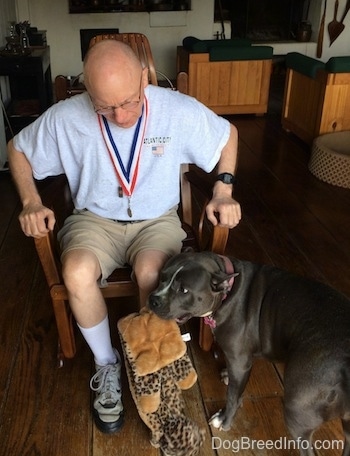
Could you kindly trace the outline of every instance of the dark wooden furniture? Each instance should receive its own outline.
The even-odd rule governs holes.
[[[211,196],[212,183],[205,174],[193,166],[183,165],[179,178],[181,187],[181,202],[180,215],[183,227],[187,234],[187,238],[184,242],[184,246],[202,250],[210,250],[223,254],[226,246],[229,230],[219,226],[214,227],[205,217],[205,207]],[[45,274],[50,291],[59,337],[59,359],[62,363],[64,358],[73,358],[76,350],[73,319],[69,308],[67,290],[62,280],[61,267],[55,231],[46,236],[35,240],[35,246]],[[108,280],[108,287],[100,289],[105,298],[131,296],[138,295],[138,289],[130,274],[130,268],[120,268],[115,271]],[[125,42],[130,39],[129,44],[136,47],[137,54],[149,70],[152,83],[157,84],[156,75],[150,48],[146,37],[136,34],[122,34],[114,39],[121,39]],[[68,204],[61,187],[60,191],[54,187],[46,193],[46,201],[43,197],[44,204],[53,207],[57,219],[56,228],[59,229],[65,219],[71,211],[72,207]],[[200,344],[204,350],[209,350],[212,344],[212,337],[210,329],[206,325],[201,325]],[[111,36],[104,35],[92,40],[91,46],[101,39],[111,38]],[[75,95],[71,91],[67,91],[66,98]],[[57,81],[62,85],[63,80],[61,76]]]
[[[0,56],[0,76],[8,76],[9,80],[11,96],[11,102],[7,108],[7,112],[12,128],[15,133],[33,121],[51,105],[53,101],[52,96],[52,88],[50,58],[50,49],[48,46],[38,49],[34,48],[29,55],[17,56],[7,55],[3,52]]]

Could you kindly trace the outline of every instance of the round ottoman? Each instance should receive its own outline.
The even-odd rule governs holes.
[[[322,135],[316,138],[313,142],[311,155],[309,163],[309,169],[311,173],[321,180],[334,185],[346,188],[350,188],[350,131],[345,131],[341,132],[336,132]]]

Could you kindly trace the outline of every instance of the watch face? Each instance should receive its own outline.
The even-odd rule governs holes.
[[[219,180],[226,184],[232,184],[234,181],[234,176],[232,174],[228,173],[222,173],[217,176],[217,180]]]

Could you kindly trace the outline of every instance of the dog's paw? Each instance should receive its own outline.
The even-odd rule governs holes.
[[[223,383],[227,386],[229,383],[229,379],[228,370],[227,368],[223,368],[220,373],[220,378]]]
[[[215,428],[220,430],[221,431],[229,431],[231,428],[231,419],[227,420],[225,413],[225,411],[221,409],[216,413],[209,419],[209,425],[213,426]]]
[[[222,410],[220,410],[211,417],[209,421],[209,425],[210,425],[218,429],[221,429],[221,426],[223,421],[222,414]]]
[[[212,416],[209,421],[209,425],[213,426],[215,428],[220,430],[221,431],[228,431],[230,428],[230,424],[226,424],[225,414],[223,410],[220,410]]]

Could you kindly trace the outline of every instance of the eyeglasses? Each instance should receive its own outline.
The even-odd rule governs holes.
[[[120,108],[129,111],[131,111],[138,107],[139,103],[141,102],[141,98],[142,78],[143,73],[141,73],[141,77],[140,81],[139,92],[138,100],[132,101],[126,101],[117,106],[107,106],[103,107],[92,105],[94,106],[94,110],[97,114],[106,116],[112,114],[115,110]]]

